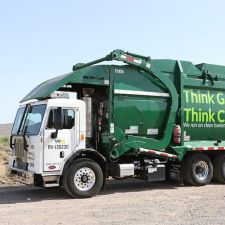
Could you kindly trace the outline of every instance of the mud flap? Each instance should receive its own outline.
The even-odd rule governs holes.
[[[183,176],[183,163],[169,163],[171,164],[167,164],[167,180],[174,183],[181,185],[184,185]]]

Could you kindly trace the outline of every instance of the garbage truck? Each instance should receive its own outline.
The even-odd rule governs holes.
[[[225,184],[225,66],[214,65],[204,63],[196,65],[188,61],[156,59],[120,50],[114,50],[103,58],[87,63],[79,63],[73,66],[73,71],[46,81],[40,84],[24,97],[20,103],[11,133],[9,155],[9,168],[12,174],[17,174],[25,183],[40,187],[59,187],[63,186],[68,194],[73,197],[90,197],[96,195],[105,185],[107,179],[137,178],[148,182],[170,180],[189,185],[199,186],[208,184],[212,180]],[[103,62],[118,61],[123,63],[104,63]]]

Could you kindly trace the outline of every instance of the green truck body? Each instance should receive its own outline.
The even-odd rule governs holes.
[[[41,84],[24,97],[23,102],[33,99],[41,100],[46,99],[55,91],[76,92],[78,99],[82,98],[84,88],[98,90],[89,95],[93,98],[93,109],[96,113],[92,119],[92,129],[89,131],[94,133],[94,138],[90,138],[90,146],[105,158],[108,166],[114,162],[127,163],[140,158],[159,159],[161,164],[165,159],[168,166],[168,173],[170,178],[175,178],[179,175],[180,180],[184,179],[188,184],[201,185],[209,183],[214,173],[220,173],[213,177],[220,182],[224,182],[225,172],[223,172],[225,143],[225,66],[206,64],[193,65],[191,62],[175,60],[157,60],[120,50],[116,50],[105,57],[87,64],[78,64],[73,67],[73,72],[49,80]],[[100,62],[113,60],[122,61],[128,65],[94,65]],[[109,166],[107,173],[111,176],[113,173]]]

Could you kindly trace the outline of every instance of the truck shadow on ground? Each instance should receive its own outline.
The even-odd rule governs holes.
[[[73,200],[64,190],[63,188],[50,188],[46,189],[27,186],[19,186],[15,187],[0,187],[0,204],[5,204],[24,203],[53,200]],[[98,195],[100,197],[104,195],[109,195],[117,193],[136,192],[157,190],[164,190],[182,188],[181,185],[168,182],[156,182],[148,183],[144,181],[140,181],[135,179],[127,179],[125,180],[107,180],[106,184],[105,189],[101,191]]]

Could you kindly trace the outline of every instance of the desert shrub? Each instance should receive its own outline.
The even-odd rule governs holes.
[[[0,137],[0,144],[7,144],[9,141],[8,137]]]
[[[0,164],[4,163],[2,162],[7,162],[8,160],[8,155],[7,151],[3,150],[1,151],[0,152]]]

